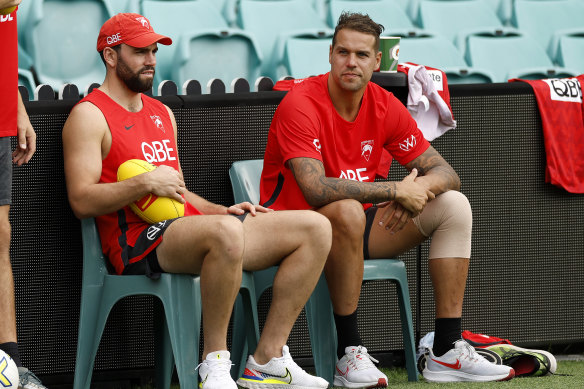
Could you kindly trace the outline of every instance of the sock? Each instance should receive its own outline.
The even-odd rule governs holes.
[[[434,355],[438,357],[443,355],[451,349],[453,348],[453,344],[458,340],[462,339],[461,332],[461,318],[439,318],[435,320],[435,334],[433,348]]]
[[[21,367],[22,365],[20,358],[20,356],[18,350],[18,346],[16,342],[6,342],[8,343],[4,343],[0,344],[0,349],[5,352],[12,358],[15,363],[17,367]]]
[[[357,327],[357,310],[353,313],[346,316],[341,316],[334,313],[334,318],[336,326],[338,344],[337,351],[337,355],[340,360],[345,354],[345,348],[349,346],[356,346],[363,345]]]

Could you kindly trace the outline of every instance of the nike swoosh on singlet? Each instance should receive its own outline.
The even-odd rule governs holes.
[[[461,369],[461,364],[459,360],[458,359],[455,361],[457,362],[452,364],[440,361],[437,360],[432,358],[433,361],[446,367],[451,368],[457,370]]]
[[[131,126],[124,126],[126,130],[130,130],[134,125],[133,123]]]

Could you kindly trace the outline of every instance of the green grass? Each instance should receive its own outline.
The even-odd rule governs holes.
[[[388,389],[414,389],[418,388],[423,389],[447,389],[451,388],[460,389],[468,388],[477,389],[488,389],[492,388],[501,389],[511,388],[540,389],[584,389],[584,360],[582,361],[558,361],[558,367],[555,375],[542,377],[533,377],[515,378],[509,381],[503,382],[481,383],[430,383],[426,382],[421,378],[419,382],[408,382],[406,370],[402,368],[394,369],[381,369],[389,377]],[[179,389],[179,385],[174,385],[171,389]]]
[[[557,388],[566,389],[580,389],[584,388],[584,361],[559,361],[556,375],[541,377],[531,377],[515,378],[509,381],[503,382],[481,383],[430,383],[426,382],[421,378],[419,382],[407,382],[407,373],[405,369],[381,369],[389,378],[388,389],[398,389],[405,388],[409,389],[420,388],[428,389],[437,388],[444,389],[453,388],[460,389],[464,388],[483,389],[497,388],[498,389],[512,388],[541,389]]]

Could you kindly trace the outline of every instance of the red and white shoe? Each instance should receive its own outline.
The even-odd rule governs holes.
[[[423,371],[423,375],[426,380],[432,382],[448,382],[471,381],[479,382],[498,381],[504,381],[512,379],[515,375],[514,369],[508,366],[495,364],[488,361],[483,357],[477,353],[473,347],[463,340],[455,342],[454,347],[441,357],[436,357],[430,349],[425,369]]]
[[[372,362],[379,362],[369,355],[366,348],[362,346],[350,346],[345,349],[345,355],[337,362],[335,372],[333,386],[349,388],[386,388],[388,381],[387,376],[380,371]]]

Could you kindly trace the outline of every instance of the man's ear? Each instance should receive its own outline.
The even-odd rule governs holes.
[[[104,60],[109,67],[115,67],[117,60],[118,52],[114,49],[110,47],[106,47],[105,49],[104,47],[103,54]]]

